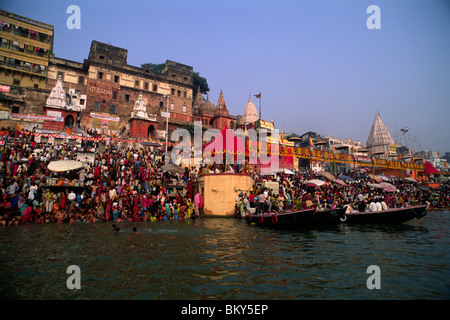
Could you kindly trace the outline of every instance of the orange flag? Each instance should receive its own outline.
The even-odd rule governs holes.
[[[148,137],[150,142],[152,142],[152,139],[151,134],[150,132]]]
[[[16,129],[19,131],[23,130],[22,129],[19,123],[17,121],[17,125]]]
[[[72,135],[72,134],[69,128],[67,126],[66,128],[66,132],[68,135]]]

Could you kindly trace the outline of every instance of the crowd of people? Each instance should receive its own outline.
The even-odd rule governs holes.
[[[162,169],[164,158],[160,149],[152,151],[143,148],[121,147],[114,146],[107,152],[99,152],[89,146],[83,147],[70,146],[63,144],[55,146],[47,143],[38,143],[25,139],[21,141],[15,141],[0,148],[0,194],[2,202],[0,208],[0,225],[6,226],[26,224],[98,222],[98,221],[131,222],[185,219],[195,218],[200,215],[204,199],[194,187],[193,181],[199,170],[186,170],[182,174],[176,174]],[[58,160],[76,160],[79,152],[95,151],[95,160],[85,162],[81,169],[62,172],[48,170],[48,163]]]
[[[203,197],[195,188],[194,179],[202,172],[213,173],[225,168],[186,168],[181,174],[163,170],[164,161],[163,150],[113,146],[106,152],[93,151],[90,146],[78,147],[64,144],[56,145],[45,143],[37,143],[31,138],[23,137],[22,140],[12,139],[5,145],[0,147],[0,225],[4,226],[28,224],[63,223],[93,223],[102,221],[133,222],[185,219],[196,218],[202,213]],[[430,207],[448,209],[450,204],[449,195],[449,183],[445,182],[437,189],[420,188],[417,183],[408,183],[401,179],[394,179],[390,181],[399,191],[389,192],[370,186],[371,178],[364,176],[343,185],[331,182],[319,187],[308,186],[305,182],[312,179],[326,179],[306,169],[293,175],[279,174],[271,176],[260,176],[254,172],[255,188],[237,196],[240,209],[253,208],[258,212],[269,211],[281,211],[287,207],[300,209],[315,206],[320,210],[346,206],[351,210],[363,211],[406,206],[422,203],[429,203]],[[83,168],[62,172],[48,170],[48,165],[51,161],[77,159],[79,153],[89,151],[95,152],[95,160],[85,162]],[[258,187],[258,183],[267,180],[275,180],[280,184],[276,194],[272,189]],[[235,168],[237,173],[243,168]]]

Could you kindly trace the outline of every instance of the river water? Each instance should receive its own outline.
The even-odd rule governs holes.
[[[109,223],[81,224],[54,224],[5,227],[0,229],[0,299],[52,300],[73,300],[77,299],[118,300],[275,300],[382,299],[450,299],[450,225],[449,212],[431,212],[422,219],[395,226],[342,225],[328,228],[307,230],[274,230],[248,224],[242,220],[230,218],[200,218],[196,220],[120,224],[121,232],[115,232]],[[79,266],[81,289],[68,289],[67,280],[72,274],[66,272],[69,265]],[[378,279],[379,289],[369,289],[367,283],[372,274],[367,268],[373,265],[378,266]],[[130,230],[134,225],[139,229],[137,235]]]

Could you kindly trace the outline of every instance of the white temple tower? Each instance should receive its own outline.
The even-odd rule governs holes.
[[[376,113],[369,135],[366,143],[366,147],[371,150],[371,154],[375,155],[378,153],[384,153],[379,158],[386,158],[386,154],[389,155],[389,146],[395,144],[388,130],[385,125],[381,119],[379,114]]]

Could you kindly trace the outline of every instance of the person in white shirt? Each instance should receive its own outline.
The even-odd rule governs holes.
[[[376,206],[376,211],[382,211],[382,206],[379,200],[380,199],[377,199],[375,204]]]
[[[369,210],[370,212],[377,211],[377,207],[375,202],[374,199],[370,199]]]
[[[72,190],[67,197],[67,198],[70,202],[74,202],[76,198],[76,194],[72,191],[74,190]]]
[[[382,210],[387,210],[388,209],[387,205],[384,200],[385,199],[381,199],[381,203],[380,201],[382,208]]]

